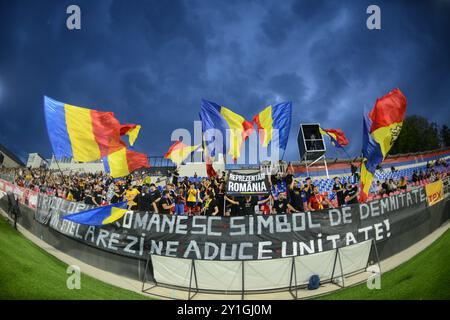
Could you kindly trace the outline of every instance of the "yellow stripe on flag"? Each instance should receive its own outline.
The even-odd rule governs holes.
[[[126,209],[119,208],[115,207],[111,207],[111,215],[102,221],[102,224],[108,224],[116,221],[123,217],[127,211]]]
[[[94,161],[101,158],[100,150],[94,136],[91,115],[91,110],[66,104],[65,105],[65,114],[67,130],[71,141],[73,157],[75,161],[86,162]]]
[[[272,105],[270,105],[262,111],[259,115],[259,122],[261,127],[264,128],[264,139],[262,143],[263,147],[268,147],[268,145],[272,138],[273,121],[272,116]]]
[[[380,144],[382,154],[384,159],[391,148],[393,144],[397,138],[401,130],[402,126],[402,121],[397,123],[393,123],[390,125],[385,127],[381,127],[372,132],[372,135],[376,141]]]
[[[235,159],[239,158],[240,154],[240,150],[242,143],[243,123],[245,120],[243,117],[235,113],[227,108],[222,106],[220,112],[228,124],[230,129],[229,134],[230,134],[229,138],[230,144],[228,153]]]
[[[129,174],[127,157],[126,156],[126,148],[123,148],[119,150],[108,155],[108,163],[110,170],[110,174],[113,178],[125,176]]]
[[[320,133],[324,136],[328,136],[328,139],[329,137],[332,144],[335,146],[335,143],[330,137],[331,137],[335,139],[337,142],[337,137],[335,133],[327,132],[321,128],[319,126]]]
[[[337,141],[337,137],[335,133],[329,132],[327,133]]]
[[[134,128],[129,130],[126,134],[129,138],[129,143],[132,147],[134,144],[134,143],[138,136],[139,132],[141,128],[141,125],[138,125]]]
[[[200,145],[196,145],[194,146],[188,146],[175,149],[171,152],[170,157],[171,160],[178,165],[182,163],[193,151],[197,149]]]
[[[364,190],[360,190],[365,193],[366,196],[368,196],[370,191],[371,185],[374,177],[372,173],[366,169],[365,163],[362,163],[361,168],[361,182],[364,186]]]

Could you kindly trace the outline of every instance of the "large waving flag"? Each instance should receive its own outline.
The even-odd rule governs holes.
[[[259,134],[261,143],[262,143],[263,147],[268,147],[272,140],[273,129],[277,129],[279,133],[279,139],[278,143],[278,147],[285,150],[287,145],[291,123],[292,111],[292,102],[285,102],[274,105],[270,105],[258,114],[253,117],[253,122],[257,124]]]
[[[332,144],[337,147],[341,147],[341,148],[345,146],[349,143],[344,133],[341,129],[324,129],[320,128],[320,130],[321,134],[326,136],[330,138]]]
[[[365,201],[369,193],[373,178],[377,167],[386,157],[389,151],[399,135],[401,130],[406,110],[407,102],[406,98],[398,88],[396,88],[382,98],[377,99],[374,107],[364,119],[363,132],[363,156],[364,160],[361,166],[361,184],[360,201]]]
[[[124,216],[127,211],[127,201],[119,203],[100,207],[99,207],[76,213],[64,216],[62,219],[72,221],[79,224],[94,226],[100,226],[114,222],[118,220]]]
[[[130,146],[133,146],[136,139],[137,139],[139,132],[141,128],[141,125],[133,124],[125,124],[120,126],[120,136],[127,135],[129,139],[129,142]]]
[[[110,153],[121,148],[125,145],[120,138],[120,124],[112,112],[102,112],[85,108],[70,105],[44,96],[44,109],[47,128],[54,155],[58,159],[66,157],[72,158],[76,161],[87,162],[98,160]]]
[[[180,141],[176,141],[169,149],[165,155],[164,154],[164,158],[172,160],[172,161],[178,165],[179,165],[184,161],[185,161],[188,156],[200,146],[201,145],[189,146],[185,144]]]
[[[141,153],[130,150],[124,147],[116,151],[111,153],[107,156],[103,158],[103,163],[105,170],[105,172],[109,173],[111,177],[116,178],[126,176],[138,169],[143,168],[149,168],[148,158],[146,154]]]
[[[253,131],[253,124],[240,115],[235,113],[229,109],[207,100],[202,100],[200,115],[200,118],[202,122],[202,128],[207,149],[205,151],[210,157],[214,157],[218,151],[225,155],[228,147],[228,153],[234,161],[239,158],[241,146]],[[210,129],[215,129],[220,131],[226,142],[222,141],[222,149],[219,148],[220,144],[216,141],[211,132]]]

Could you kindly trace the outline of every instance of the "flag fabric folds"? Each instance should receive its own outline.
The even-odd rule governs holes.
[[[211,158],[209,158],[206,154],[205,158],[206,168],[206,172],[209,178],[210,177],[217,177],[218,175],[213,166],[213,163]]]
[[[184,161],[185,161],[188,156],[200,146],[201,145],[189,146],[185,144],[180,141],[176,141],[169,149],[164,156],[164,158],[172,160],[172,161],[178,165],[179,165]]]
[[[342,147],[347,146],[349,142],[344,133],[341,129],[324,129],[320,128],[320,130],[321,134],[326,136],[330,138],[331,142],[334,146],[342,148]]]
[[[82,162],[89,162],[98,160],[105,156],[111,152],[118,150],[124,146],[123,142],[120,138],[120,124],[112,112],[102,112],[85,108],[70,105],[44,96],[44,109],[47,128],[54,155],[58,159],[66,157]]]
[[[217,151],[225,155],[227,153],[231,156],[233,160],[237,160],[240,155],[241,146],[253,131],[253,124],[240,115],[235,113],[229,109],[207,100],[202,100],[200,115],[204,137],[206,144],[206,151],[210,157],[214,157]],[[220,145],[211,130],[212,128],[220,131],[224,140]]]
[[[361,182],[360,201],[366,201],[368,194],[369,194],[373,178],[375,174],[376,168],[386,157],[389,151],[399,135],[401,130],[406,110],[407,102],[406,98],[398,88],[396,88],[386,95],[376,101],[375,105],[371,111],[364,117],[363,130],[363,149],[362,151],[364,160],[361,165]]]
[[[277,129],[279,134],[278,137],[278,147],[285,150],[287,145],[291,123],[292,111],[292,102],[285,102],[274,105],[270,105],[258,114],[254,116],[253,121],[257,126],[260,139],[263,147],[268,147],[273,140],[273,129]]]
[[[135,170],[142,168],[149,168],[148,158],[146,154],[141,153],[130,150],[124,147],[116,151],[111,153],[105,157],[103,157],[103,164],[106,172],[110,174],[111,177],[116,178],[126,176],[131,173]]]
[[[94,226],[100,226],[108,224],[116,221],[123,217],[127,211],[127,201],[119,203],[105,206],[98,207],[84,211],[68,215],[61,217],[62,219],[71,221],[80,224]]]
[[[138,136],[141,126],[136,124],[124,124],[126,125],[121,125],[120,130],[120,136],[127,135],[129,139],[129,142],[130,146],[133,146]]]
[[[217,177],[218,175],[214,168],[213,164],[214,158],[212,158],[208,156],[208,152],[206,152],[207,149],[205,139],[203,139],[203,153],[206,169],[207,176],[211,178],[212,177]]]

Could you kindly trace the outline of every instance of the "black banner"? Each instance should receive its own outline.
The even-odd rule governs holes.
[[[420,224],[429,217],[418,214],[426,207],[426,198],[424,188],[419,188],[406,193],[366,203],[315,212],[286,214],[226,217],[206,216],[176,216],[128,211],[120,222],[99,227],[81,225],[59,218],[67,214],[78,212],[85,205],[40,195],[37,218],[45,216],[50,227],[74,239],[101,249],[132,257],[144,259],[148,253],[183,258],[215,260],[239,260],[270,259],[315,253],[349,245],[370,239],[381,241],[387,240],[393,234]]]
[[[47,224],[52,216],[53,212],[62,215],[83,211],[95,207],[92,205],[85,204],[82,202],[77,202],[67,201],[61,198],[39,194],[38,199],[38,203],[37,208],[35,214],[35,220],[43,224]]]
[[[254,195],[269,195],[270,187],[268,177],[264,172],[248,173],[243,173],[236,171],[230,171],[228,177],[226,185],[226,193],[231,196]]]

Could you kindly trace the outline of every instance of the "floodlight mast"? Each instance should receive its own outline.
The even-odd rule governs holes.
[[[329,174],[325,155],[326,153],[326,146],[322,135],[320,131],[320,124],[316,123],[310,123],[308,124],[300,124],[298,136],[298,145],[300,157],[300,161],[304,162],[306,170],[307,175],[309,175],[309,169],[315,164],[321,160],[323,160],[327,178],[329,179]]]

